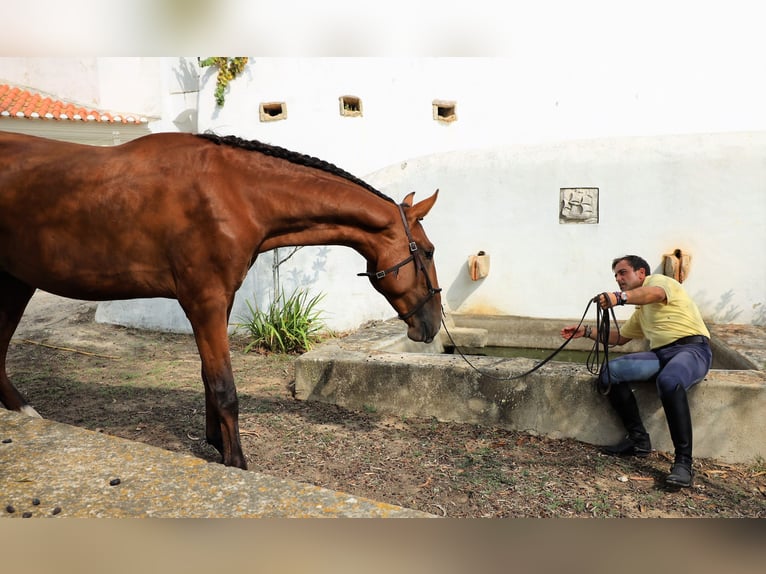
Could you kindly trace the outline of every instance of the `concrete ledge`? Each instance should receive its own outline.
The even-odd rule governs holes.
[[[418,344],[407,341],[401,322],[391,321],[368,327],[347,338],[328,342],[305,354],[296,361],[296,397],[333,403],[355,410],[372,409],[404,416],[434,417],[439,420],[496,426],[554,437],[567,437],[595,444],[607,444],[620,439],[624,431],[603,397],[594,390],[593,378],[584,365],[552,361],[531,375],[517,380],[500,380],[525,372],[537,363],[531,359],[471,356],[471,367],[458,355],[438,354],[437,344],[419,345],[420,354],[411,352]],[[766,409],[766,373],[760,370],[716,369],[690,392],[692,415],[695,425],[695,456],[731,462],[751,462],[755,457],[766,455],[766,428],[760,420]],[[636,395],[655,449],[673,451],[662,408],[653,384],[637,385]],[[532,329],[505,325],[504,333],[523,333],[532,344]],[[488,328],[491,345],[498,327],[484,323]],[[482,324],[479,320],[466,322],[473,329]],[[559,327],[563,320],[547,320]],[[543,330],[551,333],[547,322]]]
[[[177,518],[345,517],[433,517],[431,515],[305,484],[207,462],[197,458],[47,420],[36,419],[0,408],[0,517],[20,517],[27,512],[33,517],[61,516],[66,517],[154,517]],[[119,479],[119,484],[109,485],[115,479]],[[15,512],[7,512],[10,504]]]

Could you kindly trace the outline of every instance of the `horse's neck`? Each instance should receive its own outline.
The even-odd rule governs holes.
[[[334,191],[331,202],[322,199],[322,194],[313,195],[309,198],[296,196],[282,201],[275,208],[273,213],[277,214],[270,226],[270,230],[262,246],[263,251],[279,247],[295,245],[342,245],[351,247],[367,258],[376,251],[383,231],[391,226],[399,216],[397,208],[395,204],[364,189],[351,184]]]

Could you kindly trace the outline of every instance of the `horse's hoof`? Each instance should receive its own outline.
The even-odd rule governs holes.
[[[20,408],[19,412],[23,413],[24,414],[33,418],[38,418],[42,419],[43,418],[34,408],[29,405],[25,405]]]
[[[233,457],[228,461],[223,457],[221,463],[226,466],[237,468],[244,470],[248,470],[247,464],[244,456],[240,457]]]

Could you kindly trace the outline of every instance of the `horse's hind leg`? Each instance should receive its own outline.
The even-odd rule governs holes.
[[[40,415],[28,404],[26,400],[10,381],[6,371],[6,358],[11,339],[16,329],[25,309],[36,289],[5,273],[0,273],[0,401],[7,409],[22,412],[31,416],[39,417]]]
[[[202,378],[205,386],[206,406],[206,435],[208,442],[220,451],[225,465],[246,469],[247,467],[240,440],[238,421],[238,400],[231,365],[228,335],[227,309],[225,305],[214,302],[200,303],[206,299],[198,296],[193,302],[180,301],[192,325],[202,364]]]

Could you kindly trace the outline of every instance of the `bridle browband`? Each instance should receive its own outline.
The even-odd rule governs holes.
[[[398,315],[399,319],[406,320],[417,312],[436,294],[443,290],[440,288],[434,288],[421,257],[416,243],[413,239],[402,205],[398,204],[397,206],[399,210],[409,244],[410,255],[406,258],[398,263],[387,269],[374,272],[364,272],[356,274],[359,276],[366,276],[371,279],[380,280],[390,274],[398,274],[400,268],[406,265],[412,261],[415,266],[416,274],[419,269],[424,274],[428,291],[425,297],[418,302],[414,308],[403,314]]]

